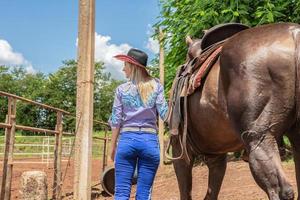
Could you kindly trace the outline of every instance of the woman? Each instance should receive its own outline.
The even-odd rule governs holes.
[[[146,68],[148,56],[143,51],[136,49],[130,49],[127,55],[118,55],[114,58],[125,62],[123,70],[129,81],[117,87],[110,122],[112,129],[111,151],[110,156],[115,163],[115,200],[126,200],[130,198],[132,176],[133,177],[136,166],[137,166],[137,185],[136,200],[146,200],[151,199],[151,190],[154,179],[160,160],[160,154],[158,137],[157,132],[157,112],[163,120],[166,118],[168,107],[164,97],[163,87],[158,80],[150,76]],[[118,136],[119,139],[117,144]]]

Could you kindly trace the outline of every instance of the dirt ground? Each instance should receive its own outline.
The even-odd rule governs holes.
[[[234,162],[229,162],[224,180],[219,197],[220,200],[260,200],[267,199],[266,195],[255,183],[249,170],[248,164],[242,161],[238,161]],[[152,199],[155,200],[179,200],[179,192],[175,175],[172,165],[168,165],[159,169],[158,173],[155,180]],[[29,164],[15,164],[13,168],[12,199],[19,199],[20,179],[22,172],[32,170],[39,170],[47,172],[49,195],[49,199],[52,193],[51,188],[53,177],[53,168],[50,164],[48,168],[46,164]],[[192,193],[193,199],[203,199],[206,192],[207,179],[208,175],[208,171],[206,166],[196,166],[193,170],[193,191]],[[92,178],[94,187],[93,192],[98,197],[93,199],[112,200],[112,197],[103,197],[102,187],[98,184],[101,176],[102,168],[101,160],[93,160],[92,169]],[[71,193],[73,184],[73,163],[69,166],[65,177],[63,189],[64,199],[72,199]],[[284,170],[293,186],[296,192],[296,184],[294,167],[294,163],[283,163]],[[63,178],[65,173],[66,162],[63,162]],[[135,188],[133,186],[133,191],[130,199],[134,199],[134,192]],[[1,166],[0,176],[2,176],[2,162],[0,162],[0,168]],[[26,159],[25,161],[30,161],[30,159]]]

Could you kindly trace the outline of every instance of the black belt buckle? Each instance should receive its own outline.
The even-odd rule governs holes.
[[[142,127],[138,127],[139,131],[140,134],[142,131]]]

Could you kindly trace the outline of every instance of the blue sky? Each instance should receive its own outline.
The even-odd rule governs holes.
[[[46,74],[55,72],[62,65],[62,61],[68,59],[76,59],[77,50],[76,43],[78,28],[78,0],[0,0],[0,65],[6,65],[10,66],[21,65],[26,68],[29,72],[39,71]],[[95,29],[96,33],[95,49],[96,47],[95,57],[97,61],[103,61],[108,70],[117,78],[122,78],[121,67],[122,63],[112,59],[112,56],[118,53],[126,53],[129,48],[133,47],[141,49],[147,52],[152,59],[158,49],[157,41],[153,41],[150,37],[152,31],[151,26],[158,21],[159,9],[159,0],[96,0],[96,10]]]

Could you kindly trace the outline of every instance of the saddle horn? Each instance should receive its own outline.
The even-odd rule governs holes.
[[[186,37],[186,43],[187,45],[191,45],[193,42],[192,38],[188,35]]]

